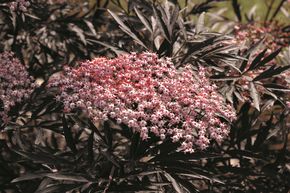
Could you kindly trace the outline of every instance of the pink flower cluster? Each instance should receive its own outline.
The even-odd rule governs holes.
[[[28,7],[30,6],[30,2],[27,0],[18,0],[11,2],[9,5],[11,11],[15,11],[20,10],[18,11],[26,12]]]
[[[270,53],[276,50],[280,47],[287,47],[289,44],[289,40],[290,32],[284,32],[283,29],[286,26],[281,25],[276,22],[268,23],[264,24],[256,22],[253,23],[236,25],[234,28],[234,34],[238,45],[246,41],[247,42],[251,44],[257,43],[259,41],[264,38],[264,45],[269,49],[269,53]]]
[[[210,144],[210,139],[214,139],[220,141],[228,134],[229,130],[228,124],[221,121],[219,115],[225,117],[231,121],[235,119],[235,112],[231,107],[225,104],[223,99],[215,90],[216,86],[211,84],[205,75],[205,69],[200,68],[198,74],[194,73],[189,65],[185,67],[177,70],[169,58],[165,59],[158,59],[157,55],[152,53],[145,53],[137,54],[134,53],[126,55],[122,55],[114,59],[99,58],[89,61],[81,63],[79,67],[75,68],[66,67],[64,74],[59,77],[52,78],[48,86],[60,88],[56,98],[64,103],[64,112],[69,112],[74,109],[78,108],[86,112],[89,117],[95,121],[102,121],[110,119],[115,121],[119,124],[123,123],[129,126],[134,132],[138,132],[144,141],[152,134],[159,136],[161,140],[171,136],[172,141],[181,143],[180,149],[185,152],[193,152],[195,148],[205,149]]]
[[[11,52],[4,52],[0,54],[0,119],[5,123],[9,122],[9,118],[8,114],[12,107],[17,103],[21,102],[25,99],[27,99],[32,92],[35,86],[33,82],[33,78],[29,77],[28,73],[26,69],[20,62],[16,57],[15,59]]]

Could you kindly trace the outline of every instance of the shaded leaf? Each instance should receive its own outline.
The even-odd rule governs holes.
[[[258,68],[258,67],[262,66],[271,61],[280,53],[281,49],[280,47],[279,49],[275,51],[267,56],[254,67],[254,68]],[[266,51],[265,49],[264,51]]]
[[[232,0],[232,6],[237,17],[239,22],[243,21],[242,20],[240,8],[240,6],[238,2],[238,0]]]
[[[46,188],[40,189],[34,193],[59,193],[64,192],[71,191],[77,188],[81,187],[81,185],[79,184],[59,184],[55,185],[51,185],[44,187]]]
[[[29,174],[26,174],[20,177],[16,178],[11,181],[11,183],[21,182],[22,181],[32,180],[40,178],[43,178],[47,173],[34,173]]]
[[[140,37],[136,31],[132,27],[128,26],[128,23],[127,25],[113,12],[109,10],[108,11],[110,14],[115,20],[119,25],[122,30],[134,39],[134,40],[145,48],[147,49],[147,47],[144,43],[140,38]],[[137,33],[134,33],[135,32]]]
[[[88,150],[88,161],[91,162],[94,160],[94,151],[93,147],[94,137],[94,131],[92,131],[89,137],[88,142],[87,148]]]
[[[138,17],[142,23],[143,23],[147,30],[149,30],[152,34],[153,32],[153,30],[151,25],[149,21],[137,7],[134,7],[134,9]]]
[[[74,32],[76,33],[76,34],[80,39],[85,46],[87,44],[86,39],[84,33],[84,31],[82,29],[75,25],[69,25],[69,29]]]
[[[263,51],[258,54],[252,62],[248,70],[252,70],[258,67],[259,65],[258,64],[264,56],[267,50],[268,49],[264,49]]]
[[[22,156],[37,163],[51,164],[55,165],[70,164],[72,163],[63,158],[52,155],[46,153],[46,154],[40,152],[34,153],[21,151],[15,150],[13,150],[13,151]]]
[[[85,24],[86,23],[90,30],[93,34],[93,35],[97,36],[97,33],[95,29],[93,24],[89,21],[88,20],[84,20]]]
[[[87,179],[83,177],[78,175],[74,175],[66,174],[67,175],[56,173],[49,173],[51,174],[46,174],[45,176],[55,180],[67,181],[82,182],[89,182],[89,180],[87,180]]]
[[[253,82],[250,82],[250,93],[251,97],[253,100],[254,107],[259,111],[260,111],[260,97],[258,91],[257,91],[255,86]]]
[[[171,42],[171,39],[170,34],[168,30],[168,28],[166,24],[163,19],[161,12],[154,6],[156,5],[153,5],[153,8],[154,14],[156,18],[158,25],[159,23],[159,28],[168,42]]]
[[[177,175],[172,174],[172,175],[178,182],[179,183],[191,193],[196,193],[200,192],[197,187],[194,186],[193,183],[192,183],[187,179],[182,179]]]
[[[62,120],[63,124],[63,128],[64,134],[66,141],[67,144],[70,149],[75,153],[77,152],[77,151],[73,138],[72,133],[69,127],[68,126],[67,121],[65,117],[65,114],[63,114]]]
[[[169,173],[165,172],[163,174],[168,180],[169,181],[170,181],[174,189],[177,193],[183,193],[183,191],[179,184]]]
[[[265,141],[268,137],[269,133],[270,128],[271,130],[272,124],[273,114],[272,114],[270,119],[267,121],[265,126],[260,127],[255,141],[253,147],[253,149],[258,150],[261,146],[262,145],[263,145]]]
[[[286,86],[278,84],[272,83],[264,83],[263,86],[271,90],[273,90],[285,92],[289,92],[290,90],[290,88]]]
[[[231,81],[236,80],[237,80],[241,78],[242,77],[236,76],[232,76],[218,75],[214,75],[210,77],[212,80],[217,81],[226,81],[233,80]]]
[[[108,151],[101,151],[101,154],[105,156],[106,159],[118,168],[120,168],[120,164],[118,163],[114,157],[114,155],[110,155],[112,154]]]
[[[119,55],[127,53],[126,51],[119,47],[115,45],[110,44],[96,40],[89,39],[90,42],[91,40],[91,42],[99,44],[107,48],[112,50],[116,55]]]
[[[195,54],[198,50],[199,51],[205,47],[210,45],[214,45],[213,44],[217,38],[218,37],[213,37],[209,38],[201,42],[198,42],[187,45],[189,46],[189,49],[188,50],[181,60],[181,63],[185,62],[190,56]]]
[[[276,66],[274,65],[272,66],[268,69],[257,76],[252,80],[255,81],[256,81],[268,78],[270,78],[276,75],[280,74],[290,68],[290,65],[284,66],[283,67],[279,66],[280,67],[275,68]]]
[[[205,12],[204,12],[199,16],[196,26],[196,32],[197,34],[201,33],[204,29],[204,24],[205,16]]]

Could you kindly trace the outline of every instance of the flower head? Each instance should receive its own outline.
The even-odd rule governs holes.
[[[18,10],[22,12],[26,12],[28,7],[30,6],[30,2],[27,0],[15,0],[17,1],[13,1],[9,3],[10,10],[12,11],[16,11]]]
[[[280,47],[285,47],[289,45],[289,35],[290,35],[289,31],[286,31],[283,26],[278,24],[277,22],[268,23],[266,24],[267,25],[256,22],[253,23],[236,25],[234,29],[234,34],[236,39],[236,43],[239,44],[246,42],[252,44],[256,43],[263,39],[264,37],[263,41],[267,48],[269,53],[274,51],[278,49]]]
[[[83,62],[78,68],[66,68],[64,73],[61,77],[53,78],[50,82],[49,87],[54,86],[58,87],[60,91],[57,97],[61,99],[66,110],[70,111],[77,107],[88,113],[88,116],[94,120],[99,120],[110,119],[127,125],[134,131],[140,133],[141,138],[145,140],[152,135],[159,136],[162,140],[169,136],[175,142],[180,142],[183,144],[180,148],[185,152],[191,152],[197,147],[204,149],[209,145],[210,139],[220,140],[227,135],[229,129],[227,124],[223,124],[219,116],[223,116],[231,120],[235,119],[235,114],[232,108],[224,104],[223,99],[215,90],[215,88],[206,77],[204,68],[200,68],[197,74],[188,66],[178,70],[174,66],[170,59],[159,59],[156,54],[150,53],[143,53],[139,54],[131,53],[133,54],[122,55],[114,59],[98,58],[91,61]]]
[[[20,62],[17,58],[15,58],[11,52],[0,53],[0,108],[0,117],[4,123],[7,123],[9,120],[8,114],[12,107],[17,103],[21,102],[25,99],[27,99],[32,92],[34,88],[33,78],[30,77],[26,69]]]

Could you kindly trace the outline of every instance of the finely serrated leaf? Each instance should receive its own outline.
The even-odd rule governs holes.
[[[113,12],[109,10],[108,11],[110,14],[119,25],[121,30],[123,31],[130,36],[139,44],[145,48],[148,49],[146,45],[144,43],[140,38],[136,31],[132,28],[127,25]],[[134,33],[135,32],[137,33]]]
[[[174,189],[177,193],[183,193],[184,192],[181,188],[179,184],[169,173],[165,172],[163,174],[168,180],[169,181],[170,181]]]
[[[252,70],[258,67],[258,64],[264,56],[267,50],[268,49],[264,49],[263,51],[258,54],[252,62],[248,70]]]
[[[184,22],[182,18],[183,17],[179,17],[177,21],[178,24],[183,36],[186,42],[188,39],[188,38],[185,26],[184,27]]]
[[[58,184],[56,185],[49,185],[44,188],[38,190],[34,193],[62,193],[74,190],[75,189],[81,187],[81,185],[79,184]]]
[[[170,34],[168,30],[168,26],[167,26],[165,21],[163,19],[161,12],[154,6],[153,5],[153,9],[156,20],[159,25],[159,28],[163,34],[165,39],[169,42],[171,42],[171,39]]]
[[[250,53],[245,56],[246,58],[246,60],[243,60],[241,63],[240,68],[239,68],[241,72],[245,72],[244,71],[247,66],[250,55]]]
[[[119,15],[118,17],[115,13],[108,9],[109,10],[107,10],[110,14],[115,20],[118,24],[124,27],[125,29],[130,30],[119,17]]]
[[[218,75],[214,75],[210,77],[211,80],[218,81],[227,81],[231,80],[232,81],[240,79],[242,77],[236,76],[232,76]]]
[[[238,99],[243,102],[245,101],[243,100],[245,100],[239,92],[235,91],[234,90],[234,94],[237,98]]]
[[[62,119],[63,125],[63,129],[66,142],[69,148],[70,148],[75,154],[77,151],[73,138],[72,133],[69,127],[68,126],[66,118],[64,114],[63,115]]]
[[[177,22],[179,15],[179,10],[178,6],[175,6],[173,13],[171,13],[170,17],[171,15],[171,18],[169,27],[169,31],[171,35],[172,35],[174,27]]]
[[[263,84],[263,86],[271,90],[275,90],[285,92],[290,92],[290,88],[286,86],[273,83],[267,83]]]
[[[13,150],[16,153],[22,156],[35,162],[36,163],[52,164],[56,165],[65,164],[69,164],[72,163],[63,158],[57,157],[49,154],[39,153],[34,153],[21,151]]]
[[[274,105],[275,101],[276,100],[270,99],[266,101],[261,108],[261,112],[265,111],[265,110],[270,108]]]
[[[16,178],[11,181],[11,183],[21,182],[22,181],[32,180],[44,177],[44,176],[48,174],[46,173],[41,173],[35,174],[31,173],[33,174],[26,174],[20,177]]]
[[[40,18],[35,15],[27,13],[25,13],[25,16],[27,16],[36,20],[41,20],[41,18]]]
[[[52,181],[53,180],[49,178],[45,178],[43,179],[42,179],[40,184],[38,186],[37,190],[34,192],[38,192],[48,186],[49,186],[49,185]]]
[[[94,133],[96,132],[92,131],[88,139],[87,145],[88,153],[88,161],[91,162],[94,160],[94,146],[93,148],[94,140]]]
[[[97,36],[97,34],[93,24],[89,21],[88,20],[84,20],[87,25],[92,33],[96,36]]]
[[[191,193],[199,193],[198,188],[193,185],[193,183],[188,180],[185,180],[181,178],[177,175],[172,175],[179,183]]]
[[[111,155],[109,152],[105,151],[101,151],[101,154],[104,155],[105,158],[114,165],[118,168],[120,168],[120,164],[116,161],[114,157],[113,156],[115,155]]]
[[[153,33],[153,30],[151,25],[148,20],[143,14],[137,7],[134,7],[134,9],[137,15],[140,20],[148,30],[152,33]]]
[[[232,6],[236,15],[238,19],[239,22],[240,20],[240,23],[242,19],[241,15],[240,6],[237,0],[232,0]]]
[[[271,61],[280,53],[281,49],[280,47],[279,49],[278,49],[272,53],[267,56],[254,67],[257,68],[264,65],[269,62]],[[266,50],[265,51],[266,53]]]
[[[263,79],[271,77],[274,71],[276,66],[274,65],[272,66],[263,72],[256,76],[253,80],[253,81],[257,81]]]
[[[229,61],[225,61],[225,64],[231,67],[236,70],[239,74],[243,74],[242,73],[238,67],[237,68],[236,64]],[[219,59],[223,60],[222,57]]]
[[[256,81],[272,77],[281,73],[289,69],[290,67],[290,65],[281,67],[282,66],[280,66],[276,68],[275,68],[276,66],[274,65],[272,66],[268,69],[257,76],[252,80],[255,81]]]
[[[257,150],[257,149],[261,147],[261,146],[266,140],[269,134],[269,132],[273,125],[272,124],[273,116],[273,112],[269,120],[267,121],[265,126],[260,126],[259,130],[254,143],[253,146],[253,148]]]
[[[250,82],[250,93],[251,97],[253,100],[254,107],[259,111],[260,111],[260,97],[258,92],[257,91],[255,86],[253,82]]]
[[[226,99],[231,103],[233,103],[233,93],[235,89],[236,88],[232,85],[228,86],[231,87],[227,90],[226,95]]]
[[[36,191],[35,193],[51,193],[58,192],[62,191],[62,186],[60,185],[49,185],[45,187]]]
[[[117,46],[112,45],[107,43],[96,40],[89,39],[89,41],[99,44],[111,50],[117,55],[126,54],[127,52],[123,50],[121,50],[123,49]]]
[[[201,33],[204,29],[204,24],[205,16],[205,12],[204,12],[199,16],[196,26],[196,32],[197,34]]]
[[[85,45],[87,45],[86,39],[84,33],[84,31],[82,29],[75,25],[71,24],[70,26],[69,24],[69,29],[74,32],[76,33],[76,34],[80,39],[83,43]]]
[[[55,173],[49,173],[51,174],[46,174],[45,176],[55,180],[71,181],[80,182],[88,182],[90,181],[85,178],[81,176],[72,175],[66,174],[67,175]]]
[[[207,46],[213,45],[215,41],[216,41],[218,37],[212,37],[210,38],[209,38],[201,42],[189,43],[188,42],[189,46],[188,44],[189,49],[188,50],[181,60],[180,62],[181,64],[187,61],[188,58],[192,55],[197,54],[195,53],[201,50]]]

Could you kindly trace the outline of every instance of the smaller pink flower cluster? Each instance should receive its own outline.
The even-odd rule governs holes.
[[[10,3],[9,4],[9,5],[11,11],[15,11],[20,10],[18,11],[26,12],[28,7],[30,6],[30,2],[27,0],[18,0],[14,1]]]
[[[0,54],[0,119],[5,123],[9,122],[9,118],[8,114],[11,109],[16,103],[20,103],[25,99],[27,99],[34,89],[35,86],[33,82],[33,78],[28,76],[29,75],[26,69],[20,62],[17,58],[15,58],[11,52],[4,52]]]
[[[73,68],[67,67],[63,75],[51,79],[48,87],[58,87],[60,92],[56,97],[58,100],[62,101],[64,105],[64,111],[69,112],[77,108],[86,112],[89,117],[95,121],[102,121],[110,119],[115,121],[119,124],[123,123],[129,126],[134,132],[138,132],[143,140],[146,140],[150,134],[158,136],[163,140],[166,136],[171,137],[172,141],[181,143],[181,150],[185,152],[193,152],[195,148],[205,149],[209,144],[211,139],[220,141],[229,133],[229,128],[228,124],[221,121],[219,115],[223,116],[232,121],[235,119],[235,113],[231,106],[226,105],[222,97],[215,91],[216,86],[211,84],[205,75],[205,69],[200,68],[198,74],[194,73],[189,65],[185,67],[177,70],[169,58],[165,59],[158,59],[157,55],[152,53],[145,53],[139,54],[131,53],[133,54],[123,55],[114,59],[98,58],[91,61],[83,62],[78,68]]]
[[[286,26],[283,26],[275,22],[263,24],[261,23],[256,22],[254,23],[236,25],[234,28],[234,33],[237,43],[238,44],[242,43],[246,41],[252,44],[256,43],[262,39],[263,37],[264,39],[264,43],[269,50],[269,54],[270,53],[276,50],[280,47],[287,47],[289,44],[289,40],[290,32],[284,32],[283,29]]]

